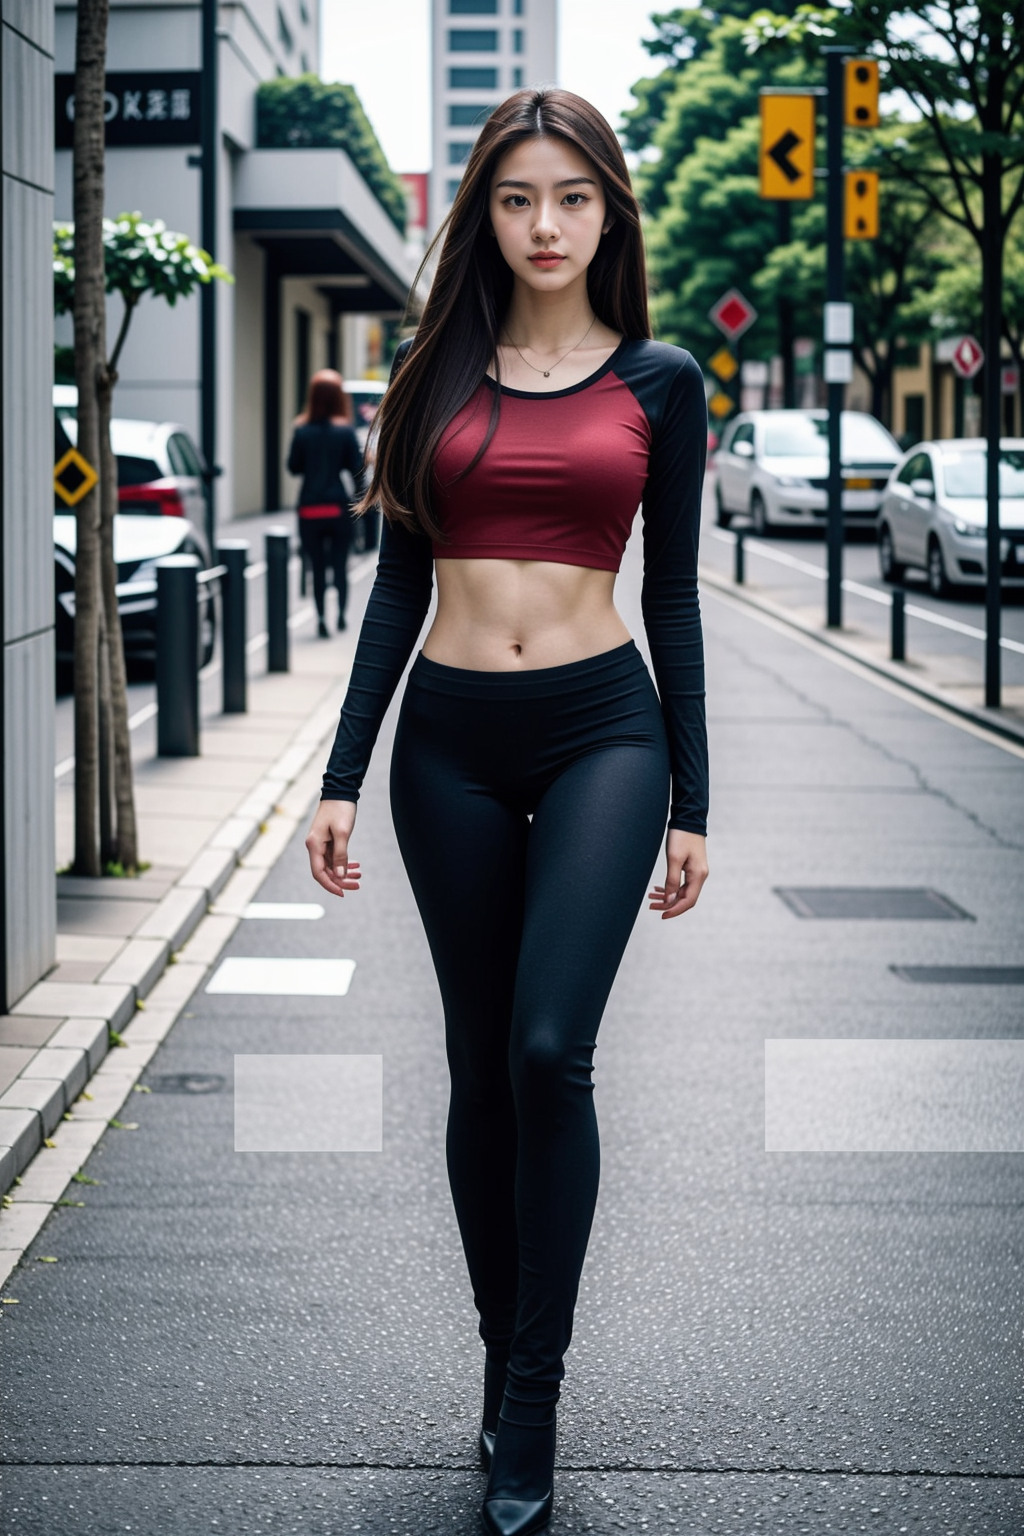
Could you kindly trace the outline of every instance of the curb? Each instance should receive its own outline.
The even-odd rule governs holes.
[[[782,606],[765,597],[752,594],[744,585],[740,585],[714,571],[702,567],[699,572],[699,582],[724,596],[763,613],[822,647],[836,653],[883,678],[902,689],[917,695],[938,709],[968,722],[978,730],[1024,747],[1024,725],[988,710],[960,703],[923,681],[900,670],[899,665],[865,653],[852,643],[800,620]]]
[[[69,1016],[0,1098],[0,1285],[4,1282],[132,1091],[137,1079],[235,931],[247,905],[292,836],[320,784],[324,743],[335,730],[338,705],[333,693],[327,704],[320,706],[234,814],[228,817],[95,984],[37,983],[10,1011],[26,1016]]]

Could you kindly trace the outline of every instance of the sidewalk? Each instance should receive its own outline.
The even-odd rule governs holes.
[[[745,581],[737,585],[734,576],[736,533],[717,528],[707,516],[702,530],[700,579],[702,583],[770,615],[823,646],[840,653],[989,730],[1024,744],[1024,683],[1018,682],[1023,646],[1014,640],[1004,641],[1003,707],[997,711],[984,706],[982,633],[971,619],[952,620],[924,607],[909,587],[906,593],[907,650],[904,662],[892,662],[890,646],[891,594],[848,577],[844,581],[844,627],[831,631],[824,625],[825,585],[823,569],[808,557],[808,545],[745,536]],[[958,633],[969,651],[951,649],[948,640]]]
[[[0,1284],[7,1277],[109,1124],[113,1125],[142,1070],[227,940],[316,794],[346,684],[357,627],[326,642],[314,639],[312,606],[297,607],[291,615],[291,672],[264,673],[265,648],[253,647],[246,715],[204,715],[199,758],[145,758],[134,763],[140,854],[151,866],[138,879],[86,879],[58,875],[57,965],[0,1019],[0,1193],[8,1191],[0,1217]],[[64,775],[57,784],[57,867],[70,860],[73,834],[73,775]]]

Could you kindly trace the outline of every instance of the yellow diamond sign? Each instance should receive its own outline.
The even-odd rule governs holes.
[[[721,347],[709,361],[709,366],[720,380],[727,383],[734,377],[738,369],[738,364],[736,359],[726,347]]]
[[[54,467],[53,480],[55,493],[70,507],[74,506],[97,484],[98,476],[93,468],[76,449],[71,447]]]
[[[716,417],[723,417],[735,407],[732,399],[722,391],[716,391],[708,402],[709,408]]]

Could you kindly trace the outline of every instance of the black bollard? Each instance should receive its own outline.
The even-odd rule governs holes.
[[[740,525],[735,528],[734,563],[734,580],[736,584],[744,584],[745,578],[745,559],[744,540],[747,530],[744,525]]]
[[[221,586],[223,689],[222,709],[224,713],[243,713],[247,711],[247,592],[246,567],[248,562],[249,544],[247,540],[226,540],[217,547],[218,562],[226,567]]]
[[[199,663],[197,581],[200,563],[196,556],[183,554],[163,557],[157,561],[156,678],[157,692],[157,748],[159,756],[178,757],[199,755]]]
[[[291,537],[290,532],[282,528],[272,528],[266,532],[265,541],[267,573],[266,589],[268,645],[268,672],[289,672],[288,592],[288,579]]]
[[[901,587],[894,587],[891,596],[891,660],[896,661],[905,661],[906,645],[905,590]]]

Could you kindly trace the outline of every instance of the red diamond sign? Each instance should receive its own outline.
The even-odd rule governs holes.
[[[724,293],[708,313],[713,324],[728,338],[734,340],[741,336],[758,319],[758,313],[738,289],[733,288]]]
[[[984,353],[978,342],[970,335],[962,336],[952,354],[951,361],[956,372],[962,379],[972,379],[978,372],[984,363]]]

